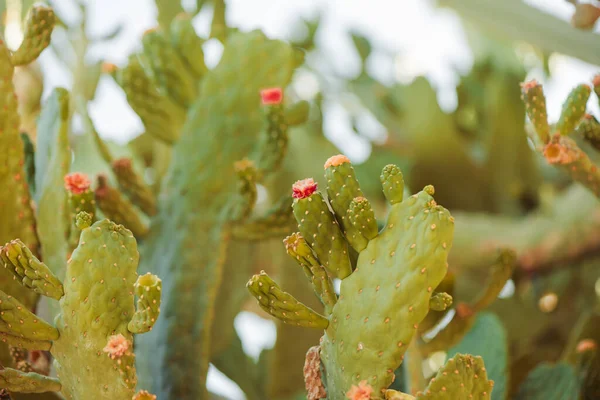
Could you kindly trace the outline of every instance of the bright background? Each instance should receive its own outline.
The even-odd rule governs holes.
[[[445,110],[451,111],[456,103],[454,89],[460,73],[465,73],[471,68],[472,58],[460,20],[452,11],[435,8],[433,0],[372,0],[367,2],[355,0],[227,0],[227,23],[245,30],[260,28],[269,36],[284,39],[291,37],[300,18],[310,19],[318,14],[322,14],[322,23],[317,40],[321,51],[313,62],[341,76],[352,77],[359,73],[359,60],[347,31],[353,29],[368,37],[376,49],[368,64],[368,72],[385,83],[407,82],[419,75],[425,75],[437,90],[440,103]],[[152,0],[103,0],[87,1],[91,18],[88,22],[90,36],[101,36],[121,24],[125,27],[116,39],[107,44],[92,47],[89,54],[90,60],[100,59],[124,66],[129,54],[139,49],[140,37],[145,30],[156,25],[156,9]],[[90,106],[90,113],[101,136],[124,143],[144,131],[141,122],[129,107],[123,93],[110,78],[104,77],[100,82],[96,98]],[[600,68],[564,56],[554,55],[550,61],[552,80],[543,80],[551,120],[558,118],[562,100],[574,86],[591,78]],[[327,136],[356,162],[368,156],[370,148],[356,138],[341,102],[353,101],[346,95],[338,93],[333,95],[325,93],[325,127]],[[248,354],[258,356],[261,349],[273,345],[276,336],[274,324],[251,314],[243,313],[237,317],[236,325]],[[70,77],[52,53],[47,51],[40,57],[45,77],[45,96],[56,86],[70,87],[72,83]],[[209,390],[236,400],[245,398],[237,387],[212,367],[209,376]],[[565,20],[569,19],[573,9],[565,0],[528,0],[533,4]],[[295,81],[297,91],[308,99],[319,90],[318,79],[306,74]],[[73,0],[54,0],[59,15],[76,21],[78,14]],[[205,48],[209,66],[217,64],[222,48],[218,42],[208,41]],[[199,34],[207,36],[211,14],[200,14],[194,22]],[[362,128],[374,136],[383,135],[385,130],[366,115]],[[597,114],[597,104],[591,104],[592,111]],[[335,83],[326,90],[336,90]],[[531,75],[539,79],[534,69]]]

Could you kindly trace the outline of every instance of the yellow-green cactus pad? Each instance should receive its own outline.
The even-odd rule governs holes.
[[[423,392],[417,394],[416,399],[421,400],[490,400],[493,387],[493,382],[488,379],[484,363],[482,358],[469,355],[458,354],[448,360],[445,365],[441,368]]]
[[[331,212],[322,194],[317,191],[317,185],[312,178],[297,181],[293,186],[293,211],[300,231],[326,269],[335,277],[343,279],[351,275],[352,269],[349,257],[348,245],[334,216]]]
[[[6,334],[34,341],[47,341],[59,338],[59,333],[56,328],[47,323],[34,314],[29,311],[18,301],[12,296],[0,291],[0,332]]]
[[[181,127],[185,120],[185,108],[172,101],[167,95],[160,93],[149,77],[145,73],[137,56],[130,56],[128,65],[117,73],[117,81],[124,91],[126,95],[128,103],[141,119],[148,134],[166,143],[171,144],[177,140],[180,134]]]
[[[189,70],[199,79],[206,73],[207,69],[204,59],[203,46],[204,40],[198,37],[192,24],[192,16],[188,14],[182,13],[172,20],[170,27],[170,38],[171,44],[176,50],[178,54],[184,61]]]
[[[288,293],[282,291],[276,283],[262,270],[261,273],[253,276],[246,286],[250,292],[257,300],[260,307],[266,312],[284,322],[299,326],[324,329],[328,326],[329,322],[327,319],[301,303]]]
[[[10,368],[2,368],[0,371],[0,387],[14,392],[27,393],[41,393],[61,390],[61,383],[56,379],[33,372],[26,373]]]
[[[325,177],[327,181],[327,194],[329,202],[337,218],[344,235],[349,236],[348,230],[351,225],[347,218],[347,214],[349,210],[351,202],[358,197],[362,198],[363,194],[355,175],[354,169],[348,158],[342,155],[337,155],[328,159],[325,164]]]
[[[130,332],[138,334],[147,332],[151,330],[160,312],[162,281],[155,275],[149,273],[139,276],[134,286],[136,295],[138,298],[137,309],[132,319],[129,323],[128,328]]]
[[[527,114],[538,136],[543,143],[547,143],[550,138],[550,127],[548,121],[546,101],[542,85],[533,80],[521,84],[522,99],[525,105]]]
[[[144,35],[142,40],[144,51],[145,59],[148,63],[147,72],[158,89],[160,93],[167,96],[173,101],[183,108],[187,108],[192,104],[198,93],[198,80],[186,66],[184,60],[170,44],[162,31],[158,30],[149,30]]]
[[[133,337],[128,326],[134,315],[134,287],[138,277],[136,272],[139,258],[136,241],[131,232],[122,226],[105,219],[82,230],[79,244],[68,261],[64,285],[66,294],[60,301],[61,313],[55,321],[61,337],[53,342],[52,351],[58,376],[62,384],[62,393],[67,400],[94,400],[107,399],[132,400],[136,383],[136,374],[132,349]]]
[[[555,130],[562,135],[567,135],[573,132],[586,112],[586,105],[591,93],[591,86],[584,84],[580,84],[572,90],[563,104],[561,114],[559,120],[556,125]]]
[[[59,300],[64,294],[64,289],[62,284],[59,280],[46,265],[36,258],[32,253],[19,239],[15,239],[0,249],[0,257],[2,260],[4,268],[10,270],[15,276],[21,284],[41,295],[44,295]]]
[[[20,46],[12,55],[11,60],[14,65],[25,65],[30,63],[37,58],[44,49],[49,45],[52,33],[56,20],[54,12],[51,8],[43,6],[34,6],[29,10],[26,22],[24,38]]]

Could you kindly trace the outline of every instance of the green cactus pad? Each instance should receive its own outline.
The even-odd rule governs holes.
[[[365,197],[356,197],[349,204],[347,213],[346,238],[348,241],[357,252],[360,252],[366,248],[368,241],[376,237],[378,233],[378,227],[376,218],[370,203]]]
[[[559,120],[555,126],[555,130],[562,135],[568,135],[573,132],[586,112],[586,105],[591,93],[591,86],[584,84],[580,84],[572,90],[563,104],[561,114]]]
[[[452,245],[454,221],[447,210],[437,205],[431,196],[432,188],[427,188],[400,203],[397,193],[389,198],[393,203],[385,229],[360,253],[355,271],[342,282],[340,295],[330,318],[331,322],[323,338],[321,358],[324,365],[329,399],[342,399],[351,386],[365,380],[372,386],[375,393],[380,393],[392,383],[394,372],[402,362],[402,358],[420,323],[426,317],[433,289],[439,285],[447,271],[447,255]],[[392,181],[394,187],[398,188],[397,181]],[[393,171],[391,167],[385,167],[388,172]],[[399,177],[396,173],[386,177]]]
[[[488,378],[494,381],[494,389],[491,396],[491,400],[505,400],[508,388],[509,362],[509,354],[507,333],[501,320],[494,314],[487,312],[478,314],[472,327],[458,344],[447,350],[448,357],[453,357],[458,354],[469,354],[482,357],[485,364]]]
[[[514,398],[516,400],[575,400],[579,399],[579,381],[575,369],[570,365],[566,363],[560,363],[555,365],[544,363],[535,368],[527,377],[520,387]]]
[[[181,127],[185,120],[185,108],[177,104],[165,95],[160,93],[156,87],[145,73],[137,56],[130,56],[128,65],[117,73],[117,81],[124,91],[128,102],[132,108],[139,116],[148,134],[166,143],[172,144],[179,138]]]
[[[136,295],[138,298],[137,309],[128,325],[129,331],[136,334],[144,333],[151,330],[160,312],[162,281],[155,275],[149,273],[139,276],[134,286]]]
[[[277,284],[262,270],[261,273],[253,276],[246,286],[250,292],[257,300],[260,307],[266,312],[285,323],[305,327],[325,329],[329,323],[327,319],[296,300],[293,296],[281,290]]]
[[[266,175],[280,167],[287,152],[288,140],[288,125],[286,124],[280,99],[278,102],[270,103],[265,103],[266,110],[265,111],[267,123],[265,129],[261,134],[261,138],[257,150],[257,166],[261,173]],[[282,93],[281,88],[274,88],[267,91],[277,91]],[[263,96],[263,104],[265,100]]]
[[[15,336],[34,341],[45,341],[57,339],[59,337],[59,333],[55,328],[39,318],[39,317],[29,311],[18,301],[12,296],[0,291],[0,332],[9,335]]]
[[[192,16],[188,14],[183,13],[174,18],[170,26],[170,38],[171,44],[176,50],[178,54],[184,61],[188,69],[199,79],[208,71],[204,59],[203,47],[204,40],[198,37],[192,24]]]
[[[87,399],[92,400],[109,399],[132,400],[136,383],[136,379],[132,346],[133,338],[127,326],[134,315],[134,286],[138,277],[136,271],[139,258],[136,241],[131,232],[122,226],[105,219],[98,222],[82,231],[80,241],[68,262],[64,285],[66,294],[60,301],[61,313],[55,321],[61,337],[53,343],[52,351],[58,376],[62,384],[62,394],[69,400]]]
[[[125,226],[133,232],[136,237],[141,238],[147,234],[149,229],[147,225],[141,218],[137,211],[128,199],[122,196],[120,192],[109,184],[106,176],[100,174],[97,178],[97,187],[95,191],[95,199],[98,206],[105,216],[117,223]]]
[[[34,6],[29,11],[26,22],[24,37],[20,46],[12,55],[11,60],[13,65],[25,65],[30,63],[38,57],[45,48],[49,45],[52,33],[56,20],[54,12],[51,8],[43,6]]]
[[[158,89],[160,93],[167,96],[178,105],[184,108],[188,108],[192,104],[198,93],[198,82],[195,76],[187,68],[183,59],[169,43],[163,32],[159,30],[149,30],[144,35],[142,40],[144,51],[145,59],[148,63],[147,72]]]
[[[533,80],[521,84],[522,99],[525,105],[527,115],[532,123],[538,136],[543,143],[547,143],[550,138],[550,128],[548,120],[545,95],[544,94],[542,85]]]
[[[133,168],[132,160],[129,158],[120,158],[112,162],[112,170],[118,182],[119,186],[122,190],[130,199],[130,200],[149,216],[155,215],[157,211],[156,199],[150,187],[145,183],[143,179]]]
[[[391,164],[384,167],[381,174],[380,179],[383,189],[384,194],[387,200],[392,204],[397,204],[403,200],[404,190],[404,181],[402,173],[396,165]]]
[[[344,235],[348,236],[348,229],[350,224],[347,218],[347,214],[350,207],[350,203],[357,197],[364,197],[355,175],[353,167],[348,158],[342,155],[336,155],[328,159],[325,164],[325,177],[327,181],[327,194],[329,202],[337,218]]]
[[[34,393],[55,392],[61,390],[61,384],[57,379],[35,373],[34,372],[26,373],[10,368],[0,369],[0,387],[12,391],[22,393]]]
[[[468,400],[475,399],[482,400],[491,399],[491,395],[494,385],[493,381],[488,380],[487,374],[483,359],[480,357],[460,354],[456,354],[454,357],[449,359],[444,366],[438,372],[435,378],[432,378],[429,384],[423,393],[417,394],[416,400]]]
[[[589,114],[586,114],[577,128],[576,133],[581,136],[591,145],[597,150],[600,150],[600,124],[595,117]]]
[[[325,268],[334,276],[343,279],[349,276],[352,271],[348,250],[348,245],[343,236],[340,228],[329,208],[322,194],[316,191],[316,185],[312,179],[306,179],[295,183],[293,188],[294,194],[293,210],[300,232],[310,245]]]
[[[299,233],[295,233],[285,238],[284,242],[287,253],[302,267],[306,275],[309,279],[317,295],[323,304],[327,315],[331,314],[333,307],[337,301],[337,296],[334,290],[332,282],[325,269],[314,256],[311,249],[305,239]]]
[[[20,240],[15,239],[0,249],[0,257],[5,268],[11,270],[23,285],[41,295],[44,295],[59,300],[64,294],[63,284],[59,280],[44,263],[40,262],[24,244]]]
[[[433,295],[430,301],[430,309],[437,311],[444,311],[451,306],[453,301],[452,296],[444,292],[440,292],[442,293],[437,293]]]

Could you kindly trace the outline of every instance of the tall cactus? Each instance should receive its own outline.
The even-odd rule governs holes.
[[[216,294],[221,281],[225,251],[231,227],[244,220],[232,221],[232,214],[248,197],[236,195],[238,176],[235,166],[237,162],[256,154],[255,143],[267,122],[261,110],[260,91],[272,87],[284,87],[289,83],[298,59],[291,47],[283,42],[268,39],[259,31],[233,35],[228,39],[220,64],[203,78],[198,89],[198,98],[193,101],[179,141],[173,147],[173,162],[162,188],[163,201],[151,223],[150,232],[143,246],[143,269],[162,275],[165,291],[164,308],[154,331],[136,343],[141,382],[149,387],[162,399],[207,399],[205,382],[209,362],[211,328],[214,316]],[[178,82],[154,76],[166,94],[177,94],[177,98],[185,103],[190,101],[190,88],[185,91]],[[148,57],[160,57],[160,54],[147,54]],[[155,68],[155,74],[161,74],[160,68]],[[260,167],[260,158],[254,160]]]
[[[327,315],[323,316],[299,303],[289,294],[285,293],[264,273],[254,276],[246,286],[264,310],[288,323],[324,329],[325,333],[321,340],[320,358],[323,369],[322,379],[329,399],[344,399],[353,386],[363,382],[371,388],[374,396],[382,396],[394,379],[394,372],[401,363],[407,347],[428,311],[433,289],[439,285],[447,270],[447,256],[452,244],[454,221],[447,210],[435,203],[431,185],[407,199],[403,199],[404,182],[399,169],[393,165],[386,166],[381,175],[381,182],[386,196],[391,206],[385,227],[377,233],[377,223],[367,200],[362,196],[349,160],[343,156],[333,156],[325,164],[329,198],[334,214],[330,212],[325,200],[312,179],[297,182],[293,187],[295,196],[294,211],[302,233],[289,241],[288,246],[293,242],[294,251],[290,253],[298,262],[312,281],[316,292],[326,307]],[[359,254],[355,265],[348,264],[348,243],[341,232],[340,224],[348,236],[365,238],[349,242]],[[330,279],[323,269],[342,279],[340,295],[332,297]],[[340,272],[345,264],[348,272]]]

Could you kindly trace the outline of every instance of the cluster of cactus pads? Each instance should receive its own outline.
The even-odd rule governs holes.
[[[349,159],[341,154],[326,160],[325,169],[327,200],[312,178],[299,181],[293,185],[293,211],[300,230],[284,239],[286,249],[304,271],[325,308],[325,316],[310,309],[285,292],[264,272],[253,276],[246,286],[263,310],[289,324],[325,330],[320,344],[308,352],[305,368],[306,384],[310,400],[325,398],[334,400],[349,398],[355,400],[383,398],[400,399],[403,394],[388,389],[396,377],[394,373],[402,362],[406,351],[431,306],[441,311],[451,303],[440,300],[448,294],[432,295],[447,273],[447,255],[453,245],[454,219],[446,209],[435,202],[433,186],[427,186],[420,192],[404,199],[404,178],[396,165],[386,165],[380,178],[384,193],[390,205],[389,213],[384,226],[380,231],[371,205],[363,195]],[[436,398],[436,392],[444,393],[451,398],[490,398],[492,384],[487,379],[482,362],[462,355],[448,361],[446,368],[460,376],[453,379],[439,378],[416,398]],[[332,279],[341,279],[339,296],[335,293]]]
[[[422,80],[388,90],[368,77],[365,68],[351,86],[392,131],[411,132],[415,154],[412,175],[403,175],[405,165],[380,162],[389,158],[378,146],[361,170],[322,136],[308,134],[323,127],[309,118],[312,105],[298,97],[289,86],[312,46],[315,26],[308,26],[309,39],[292,44],[269,38],[259,30],[243,32],[227,26],[224,0],[197,1],[198,13],[209,3],[214,13],[209,37],[201,37],[177,1],[157,0],[160,27],[144,32],[139,51],[129,56],[124,67],[108,64],[85,71],[85,51],[77,46],[89,42],[84,29],[69,34],[77,38],[74,89],[55,88],[40,110],[34,134],[20,132],[19,100],[13,81],[15,69],[29,65],[49,46],[55,25],[69,29],[50,7],[34,6],[28,12],[21,46],[12,52],[0,37],[0,239],[0,315],[0,399],[135,400],[207,400],[217,398],[206,386],[211,363],[240,386],[248,400],[415,400],[507,400],[510,392],[518,400],[597,398],[599,393],[598,312],[591,312],[580,319],[560,362],[551,365],[536,359],[509,360],[510,329],[491,311],[509,279],[530,278],[549,252],[561,259],[580,254],[535,232],[535,240],[513,250],[491,234],[496,260],[480,257],[483,248],[472,236],[497,227],[483,229],[459,210],[499,212],[515,216],[527,208],[518,202],[538,189],[539,177],[521,125],[526,112],[532,125],[537,152],[600,198],[600,175],[594,150],[600,150],[600,124],[585,108],[592,91],[600,97],[600,75],[570,92],[556,125],[549,124],[543,90],[536,81],[522,83],[520,104],[517,74],[477,64],[474,75],[460,83],[459,109],[452,117],[429,107],[432,92]],[[146,131],[123,147],[107,141],[97,132],[87,107],[102,73],[114,78]],[[233,321],[242,309],[278,319],[278,342],[255,361],[245,353]],[[458,134],[472,134],[483,126],[488,138],[485,168],[479,165]],[[207,67],[202,47],[209,39],[221,42],[224,51],[217,66]],[[367,39],[353,35],[363,66],[372,51]],[[72,116],[82,117],[84,136],[72,135]],[[518,156],[514,159],[494,150],[507,142]],[[476,265],[477,285],[466,279],[469,261]],[[495,107],[513,105],[505,122]],[[280,261],[269,244],[274,241],[288,265]],[[458,188],[477,188],[477,194],[454,187],[456,176],[462,177]],[[510,362],[528,372],[512,376]],[[319,170],[325,160],[323,179],[305,171]],[[597,246],[594,236],[576,249]],[[425,123],[418,108],[436,116]],[[403,100],[407,92],[417,99],[413,105]],[[506,170],[493,169],[517,158]],[[268,247],[269,259],[255,255]],[[435,188],[428,183],[437,167]],[[408,188],[424,188],[411,196]],[[582,203],[582,215],[592,208]],[[586,233],[600,231],[594,224]]]

